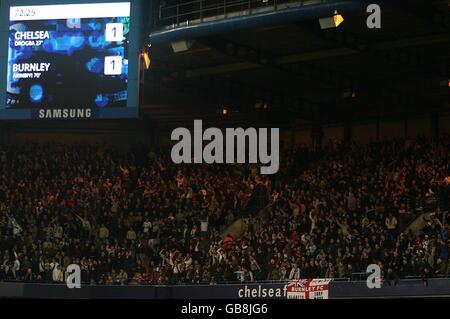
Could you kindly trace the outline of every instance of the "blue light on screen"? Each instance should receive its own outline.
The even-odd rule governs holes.
[[[37,84],[30,86],[30,98],[31,102],[38,103],[42,101],[44,95],[43,88],[41,85]]]

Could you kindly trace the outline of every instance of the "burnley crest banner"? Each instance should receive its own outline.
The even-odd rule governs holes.
[[[287,287],[287,299],[329,299],[329,284],[332,279],[315,279],[309,280],[304,279],[300,280],[290,280]]]

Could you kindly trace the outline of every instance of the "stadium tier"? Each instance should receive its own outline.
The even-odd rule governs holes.
[[[0,188],[2,203],[0,254],[2,258],[0,278],[6,280],[45,282],[64,282],[67,275],[65,268],[72,264],[80,264],[82,283],[121,284],[200,284],[322,278],[352,278],[372,264],[379,264],[387,281],[408,277],[426,278],[448,276],[449,244],[449,223],[441,224],[442,216],[435,213],[438,206],[444,211],[447,207],[444,178],[449,175],[450,139],[443,138],[434,140],[418,139],[412,142],[376,142],[369,144],[332,144],[320,153],[304,147],[284,153],[284,163],[278,175],[271,177],[257,176],[253,165],[227,167],[223,165],[177,166],[164,156],[164,152],[151,152],[146,156],[100,147],[51,145],[44,146],[32,145],[2,149]],[[244,225],[239,229],[232,223],[241,219]],[[410,225],[415,219],[419,219],[418,224]]]
[[[277,314],[269,303],[213,305],[185,302],[194,299],[296,299],[394,298],[450,296],[450,119],[449,0],[211,0],[0,0],[0,298],[115,299],[179,299],[184,303],[165,308],[178,316],[201,315]]]

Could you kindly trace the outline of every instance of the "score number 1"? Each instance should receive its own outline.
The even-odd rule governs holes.
[[[105,40],[108,42],[120,42],[124,40],[124,27],[122,23],[109,23],[107,24],[106,25],[105,36]]]
[[[104,74],[107,75],[119,75],[122,73],[123,59],[121,56],[107,56],[106,58],[105,56],[104,69]]]

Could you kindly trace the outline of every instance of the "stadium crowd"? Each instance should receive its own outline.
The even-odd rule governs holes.
[[[144,152],[142,148],[125,152],[103,146],[31,145],[0,148],[0,280],[63,282],[67,276],[66,267],[72,263],[81,266],[82,282],[105,284],[154,284],[215,283],[240,280],[246,281],[318,278],[349,278],[353,273],[364,272],[369,264],[380,264],[386,280],[409,276],[426,277],[449,274],[450,229],[448,223],[442,224],[440,214],[431,215],[423,228],[406,230],[407,224],[425,210],[427,203],[437,199],[443,211],[448,204],[448,187],[442,182],[450,173],[450,138],[432,139],[420,138],[406,141],[383,141],[366,144],[329,142],[321,151],[302,146],[281,155],[281,172],[272,176],[259,176],[257,167],[250,165],[174,165],[165,151]],[[227,230],[238,219],[244,224],[243,231]]]

